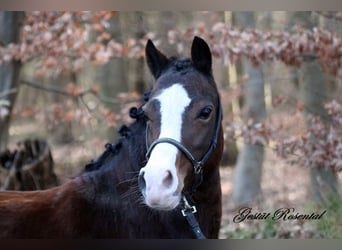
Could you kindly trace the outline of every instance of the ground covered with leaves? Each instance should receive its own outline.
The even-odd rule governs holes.
[[[309,169],[298,166],[292,166],[275,156],[274,152],[270,150],[266,150],[266,155],[263,167],[263,172],[261,188],[263,193],[258,202],[247,206],[252,209],[252,213],[261,212],[270,212],[271,216],[266,219],[247,220],[234,223],[234,217],[238,215],[240,207],[235,206],[232,197],[233,188],[232,183],[234,172],[234,168],[227,167],[221,169],[222,186],[223,196],[223,217],[220,238],[246,239],[251,238],[298,238],[302,239],[309,238],[342,238],[342,221],[341,217],[342,207],[342,200],[333,200],[330,204],[325,207],[320,207],[314,204],[311,199],[309,186]],[[273,220],[271,219],[275,211],[284,208],[295,208],[295,213],[310,214],[314,212],[320,214],[326,210],[321,219],[317,220]],[[342,180],[342,174],[338,175]]]

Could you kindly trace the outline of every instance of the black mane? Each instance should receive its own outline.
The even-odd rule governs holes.
[[[213,81],[213,76],[211,71],[209,72],[203,72],[198,70],[193,63],[191,59],[192,58],[185,58],[171,57],[170,60],[169,64],[164,68],[163,73],[162,75],[168,72],[174,75],[176,74],[183,75],[181,76],[188,74],[196,72],[203,76],[210,81]]]
[[[95,171],[103,167],[107,161],[119,154],[121,151],[124,144],[130,146],[131,144],[126,142],[130,139],[138,134],[142,134],[146,125],[146,117],[143,112],[142,107],[149,99],[150,91],[148,91],[143,94],[142,99],[143,104],[139,107],[132,107],[129,111],[129,116],[136,121],[129,125],[122,125],[118,130],[119,138],[116,142],[112,143],[105,143],[105,150],[97,159],[92,161],[85,165],[83,172],[88,172]]]
[[[170,65],[173,71],[179,72],[183,72],[187,70],[192,67],[192,62],[190,58],[173,58]]]

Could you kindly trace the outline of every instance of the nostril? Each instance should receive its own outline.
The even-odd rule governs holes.
[[[138,181],[139,188],[144,194],[146,187],[146,183],[144,177],[144,171],[143,171],[139,174]]]
[[[166,176],[164,177],[163,182],[162,182],[164,186],[168,188],[172,185],[173,179],[173,177],[171,171],[167,170],[166,172]]]

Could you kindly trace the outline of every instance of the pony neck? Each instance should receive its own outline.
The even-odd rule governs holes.
[[[81,176],[82,182],[91,182],[99,188],[104,191],[103,188],[113,186],[113,183],[117,183],[116,187],[121,189],[124,187],[129,188],[130,181],[137,178],[140,169],[146,162],[145,153],[146,155],[145,135],[146,121],[143,119],[138,119],[128,127],[124,126],[118,131],[121,136],[115,143],[111,144],[114,149],[113,150],[107,147],[103,154],[96,160],[86,165],[85,169]]]

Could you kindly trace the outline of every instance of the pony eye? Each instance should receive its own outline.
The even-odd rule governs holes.
[[[199,119],[206,120],[208,119],[213,109],[211,106],[206,106],[208,107],[204,107],[200,112],[198,116]]]

